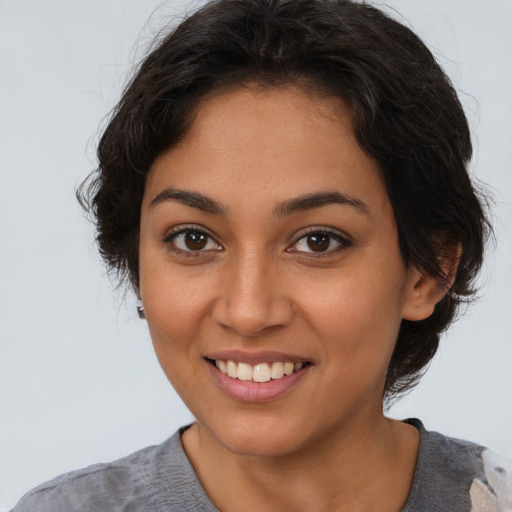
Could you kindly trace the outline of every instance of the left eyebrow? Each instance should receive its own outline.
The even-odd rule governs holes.
[[[274,208],[274,214],[278,217],[283,217],[298,212],[333,204],[346,205],[352,207],[361,214],[369,214],[369,210],[366,204],[361,200],[336,191],[320,192],[303,195],[281,203]]]

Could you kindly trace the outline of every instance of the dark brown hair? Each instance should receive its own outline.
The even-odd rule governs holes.
[[[389,398],[412,388],[438,349],[439,336],[454,319],[459,305],[474,294],[472,283],[482,263],[484,244],[490,227],[466,169],[472,153],[468,124],[453,86],[428,49],[412,31],[372,6],[347,0],[213,0],[171,30],[141,64],[114,111],[98,147],[99,167],[79,189],[79,200],[95,217],[100,254],[121,280],[127,279],[138,289],[138,238],[141,202],[147,173],[155,158],[178,143],[187,132],[200,99],[224,89],[254,84],[264,87],[298,86],[320,94],[341,98],[352,106],[354,131],[362,148],[379,162],[398,224],[400,250],[405,261],[436,277],[442,286],[448,283],[441,264],[460,250],[460,261],[453,285],[428,319],[417,322],[403,321],[388,372],[385,391]]]

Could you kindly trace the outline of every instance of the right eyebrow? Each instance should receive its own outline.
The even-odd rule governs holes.
[[[222,205],[213,199],[200,193],[191,191],[171,188],[166,188],[151,200],[149,207],[151,208],[166,201],[175,201],[191,207],[196,208],[207,213],[225,217],[227,213],[227,209]]]

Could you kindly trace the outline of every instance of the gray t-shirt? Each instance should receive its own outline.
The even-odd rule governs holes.
[[[62,475],[36,488],[23,497],[11,512],[76,512],[93,511],[130,512],[134,511],[183,512],[195,511],[208,512],[218,511],[204,491],[183,449],[180,438],[182,429],[161,445],[146,448],[114,462],[98,464]],[[471,512],[512,512],[512,467],[496,454],[480,446],[427,431],[418,419],[405,420],[419,430],[421,439],[417,463],[410,493],[402,512]]]

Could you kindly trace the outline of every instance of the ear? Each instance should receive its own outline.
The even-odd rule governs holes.
[[[443,283],[437,278],[416,267],[410,267],[405,298],[402,310],[402,318],[406,320],[415,321],[423,320],[427,318],[432,314],[437,303],[447,294],[454,282],[461,254],[462,249],[460,243],[450,254],[444,258],[441,264],[441,268],[447,279]]]

